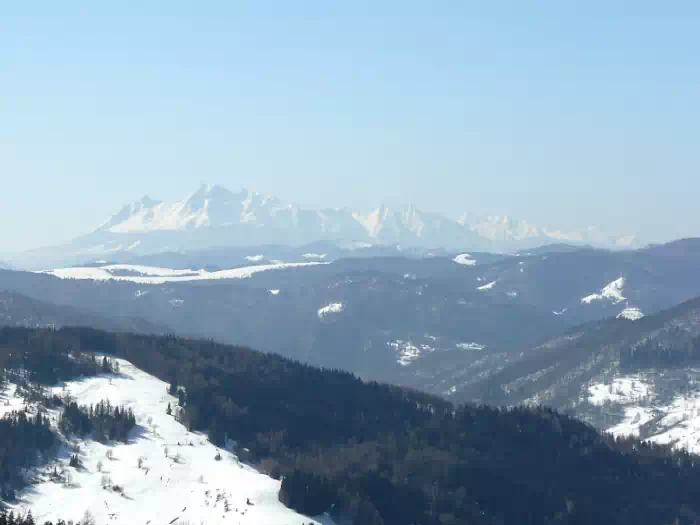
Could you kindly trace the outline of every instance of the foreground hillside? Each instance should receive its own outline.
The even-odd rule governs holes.
[[[175,410],[179,399],[169,394],[167,384],[143,372],[125,360],[113,360],[120,371],[68,382],[51,390],[61,397],[68,396],[80,405],[95,406],[104,400],[134,413],[138,425],[130,433],[126,443],[113,440],[101,443],[88,436],[81,437],[69,433],[56,458],[34,472],[32,487],[19,493],[9,508],[21,514],[31,510],[36,521],[81,520],[87,511],[97,524],[118,523],[167,523],[172,522],[258,524],[320,523],[287,509],[278,500],[280,483],[239,462],[235,454],[210,443],[205,435],[189,431],[171,415],[166,414],[168,404]],[[0,407],[0,414],[22,407],[23,399],[14,396],[16,384],[9,384],[2,394],[8,404]],[[48,411],[48,416],[57,423],[61,409]],[[68,464],[74,453],[80,464],[74,469]],[[56,471],[62,472],[61,479],[56,479]]]
[[[114,450],[115,462],[103,461],[123,483],[126,502],[111,497],[106,503],[128,516],[153,493],[153,501],[178,501],[172,511],[155,522],[165,523],[194,508],[200,516],[214,511],[198,476],[206,472],[203,483],[228,493],[229,506],[243,497],[261,501],[275,517],[285,511],[271,504],[277,486],[279,501],[305,515],[318,515],[327,511],[361,525],[445,524],[599,523],[632,524],[696,523],[700,517],[696,488],[700,482],[697,456],[671,452],[668,448],[602,435],[586,424],[544,408],[495,409],[468,405],[456,408],[438,398],[374,383],[365,383],[346,373],[317,369],[275,356],[206,341],[100,332],[88,329],[34,330],[0,329],[0,359],[8,370],[22,370],[33,383],[54,383],[96,372],[96,366],[84,352],[97,351],[124,359],[160,380],[146,396],[138,395],[141,374],[124,362],[120,378],[87,379],[68,388],[90,403],[107,394],[134,411],[138,431]],[[250,450],[250,460],[275,478],[282,478],[281,485],[253,477],[227,457],[218,465],[208,464],[216,446],[224,447],[234,438],[238,454]],[[86,444],[79,454],[88,472],[77,475],[87,494],[78,501],[92,505],[97,478],[91,473],[104,445]],[[205,433],[212,445],[163,419],[167,404],[166,386],[184,408],[177,416],[188,429]],[[62,487],[41,484],[24,493],[29,502],[34,491],[50,503]],[[154,469],[148,473],[138,471],[138,456],[145,453],[144,466]],[[162,488],[160,474],[167,481],[170,472],[174,492]],[[53,510],[37,507],[41,513],[57,517]],[[187,470],[174,460],[178,451]]]

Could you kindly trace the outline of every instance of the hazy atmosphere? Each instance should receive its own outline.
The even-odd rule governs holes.
[[[700,143],[700,4],[696,2],[394,1],[38,1],[0,5],[0,525],[700,525]]]
[[[144,196],[171,201],[185,199],[202,183],[221,184],[234,192],[243,187],[309,208],[349,207],[367,212],[381,204],[400,208],[409,204],[456,219],[462,214],[507,215],[543,226],[574,229],[595,225],[617,235],[635,235],[647,243],[700,234],[696,203],[700,165],[698,93],[700,88],[700,42],[697,3],[680,1],[668,9],[652,2],[561,4],[506,2],[496,4],[399,2],[304,3],[304,8],[285,2],[210,2],[202,7],[186,2],[109,5],[101,2],[46,2],[8,4],[0,8],[0,88],[2,111],[0,166],[2,177],[0,255],[59,243],[93,230],[125,204]]]

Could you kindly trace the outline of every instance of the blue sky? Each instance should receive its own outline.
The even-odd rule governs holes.
[[[297,2],[67,2],[17,2],[0,7],[0,254],[62,241],[90,230],[125,203],[146,194],[159,199],[181,199],[203,182],[250,188],[310,207],[347,205],[369,209],[383,202],[397,207],[409,203],[454,217],[463,212],[508,214],[548,225],[573,227],[596,224],[618,233],[636,233],[651,241],[700,234],[700,214],[696,213],[700,184],[700,5],[694,2],[413,2],[409,1]]]

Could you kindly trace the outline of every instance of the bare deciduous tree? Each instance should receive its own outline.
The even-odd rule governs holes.
[[[106,474],[103,474],[101,478],[101,486],[106,489],[112,486],[112,480],[110,476]]]
[[[92,513],[88,510],[86,510],[84,514],[79,523],[79,525],[95,525],[95,519]]]

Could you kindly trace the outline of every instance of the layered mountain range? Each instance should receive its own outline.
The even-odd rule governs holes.
[[[700,239],[686,239],[642,249],[618,251],[552,245],[514,255],[471,252],[438,253],[431,257],[398,256],[368,248],[352,258],[325,251],[323,243],[283,253],[262,246],[136,257],[132,263],[100,263],[38,272],[0,271],[0,317],[0,325],[45,326],[85,325],[159,334],[169,333],[249,346],[329,369],[347,370],[361,377],[412,387],[457,402],[467,401],[497,405],[541,403],[571,412],[617,435],[632,433],[664,443],[688,443],[688,447],[700,452],[700,416],[700,283],[696,277],[700,258]]]
[[[272,244],[299,245],[320,241],[336,241],[361,247],[369,245],[396,245],[429,249],[478,250],[496,252],[513,252],[555,242],[562,242],[606,248],[622,249],[638,247],[641,243],[633,236],[613,236],[593,227],[578,231],[566,231],[556,228],[546,228],[504,216],[477,217],[466,213],[456,220],[436,213],[422,211],[414,206],[399,210],[381,206],[369,212],[361,212],[346,208],[307,209],[245,189],[233,192],[221,186],[203,185],[185,200],[173,202],[154,200],[147,196],[125,206],[93,231],[61,246],[36,250],[25,255],[23,262],[40,260],[63,261],[105,257],[114,253],[148,254],[170,251],[189,251],[219,246],[238,246]]]

